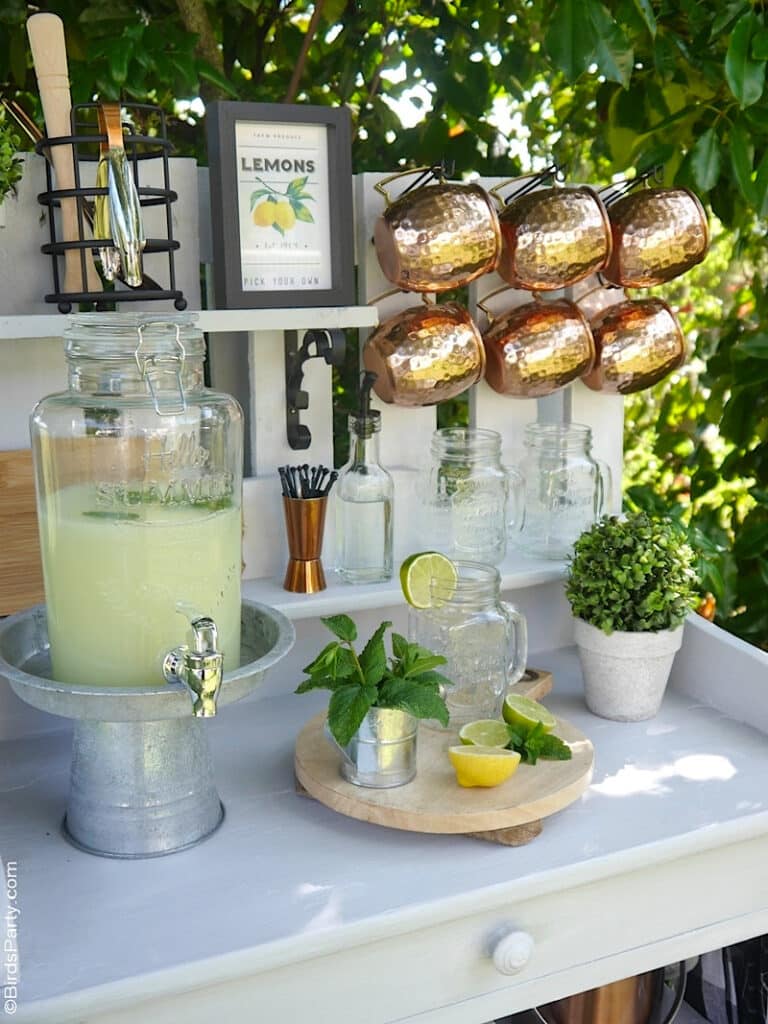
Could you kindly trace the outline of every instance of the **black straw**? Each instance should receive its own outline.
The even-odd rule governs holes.
[[[338,472],[330,470],[322,465],[311,467],[307,464],[296,466],[280,466],[278,469],[283,497],[295,499],[309,499],[327,497],[333,485],[338,478]]]

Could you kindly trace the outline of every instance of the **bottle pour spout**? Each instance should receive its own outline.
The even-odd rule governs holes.
[[[193,714],[197,717],[213,717],[216,713],[218,696],[223,678],[223,653],[217,649],[218,633],[214,619],[202,615],[191,622],[195,646],[182,645],[168,652],[163,661],[163,674],[168,683],[184,685],[193,699]]]

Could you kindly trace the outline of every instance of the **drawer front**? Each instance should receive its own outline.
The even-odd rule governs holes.
[[[550,894],[384,939],[273,969],[246,971],[226,983],[213,984],[201,969],[198,988],[144,998],[93,999],[91,1013],[83,1002],[72,1016],[52,1004],[20,1014],[18,1020],[77,1021],[81,1024],[170,1024],[183,1018],[187,1024],[206,1024],[212,1019],[243,1021],[266,1019],[266,1013],[279,1013],[283,1020],[296,1020],[308,1013],[315,1024],[388,1024],[421,1015],[419,1024],[475,1024],[689,956],[768,930],[768,874],[762,869],[768,855],[768,838],[761,838],[642,869],[554,894]],[[505,964],[503,944],[494,963],[493,951],[500,941],[507,943]],[[516,958],[520,968],[513,975],[500,972],[515,966]],[[158,990],[163,980],[155,976]]]

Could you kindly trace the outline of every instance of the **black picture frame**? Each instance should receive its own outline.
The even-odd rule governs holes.
[[[301,105],[224,101],[210,104],[206,111],[211,206],[214,294],[218,309],[344,306],[355,303],[351,146],[351,118],[347,108]]]

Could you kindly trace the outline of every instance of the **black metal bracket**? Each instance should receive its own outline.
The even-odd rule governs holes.
[[[302,388],[305,362],[312,358],[323,358],[328,365],[337,367],[343,365],[346,348],[346,339],[344,331],[340,329],[330,330],[310,330],[305,332],[300,346],[297,331],[284,331],[286,404],[286,423],[287,439],[290,447],[295,450],[303,450],[309,448],[312,440],[309,428],[300,422],[300,413],[309,407],[309,393]]]

